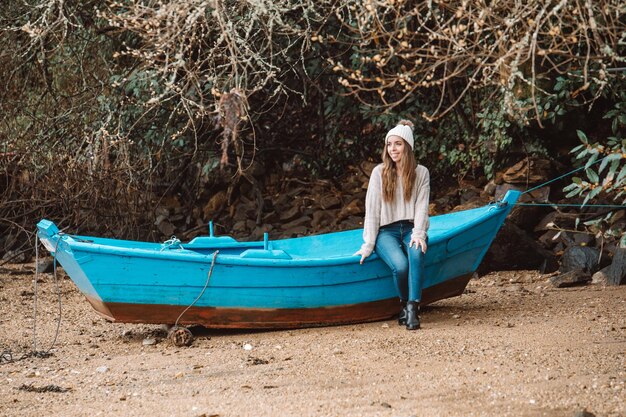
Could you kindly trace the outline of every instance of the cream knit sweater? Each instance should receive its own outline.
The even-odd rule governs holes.
[[[430,179],[428,169],[421,165],[416,166],[416,181],[409,201],[405,201],[402,180],[397,181],[394,199],[392,202],[385,202],[382,196],[382,177],[383,165],[379,164],[372,171],[366,195],[364,229],[363,236],[364,242],[360,251],[366,256],[370,255],[374,249],[378,233],[380,227],[402,220],[409,220],[414,222],[412,238],[426,240],[429,225],[428,211],[430,188]]]

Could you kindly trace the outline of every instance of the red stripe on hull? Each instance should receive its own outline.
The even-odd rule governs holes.
[[[400,305],[397,297],[379,301],[350,305],[314,308],[280,309],[191,307],[180,320],[178,324],[199,324],[208,328],[236,328],[279,329],[324,326],[385,320],[399,313]],[[133,323],[173,324],[187,306],[151,304],[107,303],[90,297],[86,297],[99,314],[111,321]],[[423,293],[422,305],[461,294],[472,275],[465,275],[425,289]]]

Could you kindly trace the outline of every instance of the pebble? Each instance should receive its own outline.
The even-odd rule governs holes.
[[[251,344],[247,343],[245,345],[244,343],[243,349],[247,351],[251,351],[253,348],[253,346]]]
[[[147,338],[143,340],[142,345],[147,346],[151,345],[155,345],[157,343],[156,339],[152,338]]]
[[[105,373],[110,369],[106,366],[102,366],[97,368],[96,367],[96,371],[100,373]]]
[[[595,417],[595,414],[592,413],[585,410],[579,410],[581,411],[577,411],[574,415],[574,417]]]

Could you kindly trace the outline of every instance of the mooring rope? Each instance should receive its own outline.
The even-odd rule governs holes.
[[[4,350],[0,355],[0,364],[20,361],[27,358],[32,357],[46,358],[52,355],[51,351],[56,343],[60,332],[60,327],[62,315],[62,302],[61,293],[58,280],[56,256],[60,239],[57,240],[54,252],[53,261],[53,272],[59,307],[59,311],[56,330],[52,343],[48,349],[44,351],[37,351],[37,316],[38,294],[39,264],[39,245],[38,234],[36,231],[35,236],[35,269],[33,301],[33,333],[32,350],[18,358],[14,360],[12,350]],[[59,238],[63,233],[59,232]]]
[[[213,270],[215,264],[216,258],[220,250],[216,250],[213,255],[211,266],[209,271],[207,277],[205,284],[201,292],[191,304],[183,310],[176,320],[174,327],[175,329],[178,325],[178,323],[182,316],[201,298],[205,291],[208,286]]]
[[[602,161],[607,158],[608,158],[609,155],[608,155],[598,160],[597,160],[590,164],[582,167],[580,167],[562,175],[556,178],[543,183],[530,189],[523,192],[521,193],[524,194],[529,193],[535,190],[545,186],[551,183],[559,180],[565,177],[584,169],[586,169],[593,165],[594,165]]]
[[[59,311],[57,322],[57,325],[53,341],[48,349],[44,351],[37,351],[37,339],[36,335],[37,313],[37,303],[38,299],[37,288],[37,284],[39,272],[39,265],[38,231],[36,234],[36,242],[35,246],[36,260],[34,287],[34,309],[33,332],[33,346],[32,355],[39,357],[48,357],[58,338],[62,316],[62,303],[61,292],[59,286],[57,271],[57,255],[59,244],[61,240],[61,236],[65,234],[61,232],[57,233],[59,237],[56,242],[53,258],[53,275],[58,299]]]
[[[561,207],[582,207],[582,204],[568,204],[546,203],[516,203],[516,205],[523,206],[540,206]],[[626,205],[619,205],[597,204],[585,204],[584,207],[588,207],[619,208],[626,208]]]
[[[526,203],[516,202],[515,206],[516,205],[521,206],[539,206],[562,207],[576,207],[580,208],[587,207],[614,208],[620,209],[621,208],[626,208],[626,205],[597,204],[569,204],[545,203]],[[593,165],[599,163],[610,156],[608,155],[598,160],[597,160],[590,164],[573,170],[562,175],[556,178],[543,183],[521,193],[523,195],[545,186],[577,172],[581,170],[586,169]]]

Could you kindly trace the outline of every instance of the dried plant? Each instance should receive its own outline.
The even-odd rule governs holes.
[[[507,0],[499,1],[477,0],[432,0],[415,2],[399,0],[345,0],[337,10],[335,16],[344,25],[341,36],[330,37],[325,42],[354,44],[356,51],[349,60],[329,58],[336,72],[343,76],[339,81],[348,91],[366,104],[384,108],[393,108],[401,104],[410,96],[421,92],[440,95],[439,105],[430,112],[421,114],[428,120],[440,119],[458,105],[466,94],[473,89],[489,89],[495,95],[503,95],[507,111],[517,119],[524,121],[529,109],[523,98],[530,97],[536,119],[542,124],[536,98],[538,93],[550,94],[542,89],[542,83],[560,73],[581,80],[580,92],[589,89],[590,83],[597,83],[601,88],[591,100],[597,97],[610,75],[610,69],[623,64],[626,35],[626,8],[621,0],[558,0]],[[460,86],[451,88],[454,81]]]
[[[304,97],[302,91],[289,82],[303,66],[303,57],[308,49],[312,26],[323,20],[314,1],[286,0],[282,1],[256,0],[245,1],[201,0],[189,0],[166,2],[153,0],[139,3],[113,2],[99,15],[120,31],[130,32],[139,39],[131,45],[126,43],[125,49],[115,56],[133,58],[149,77],[161,87],[153,90],[146,106],[162,106],[164,102],[173,102],[173,111],[186,113],[188,122],[175,136],[191,130],[197,141],[198,126],[207,119],[216,121],[223,130],[221,166],[227,164],[227,150],[231,145],[242,150],[241,120],[251,122],[248,105],[251,96],[264,89],[265,100],[270,103],[279,97],[295,93]],[[238,169],[241,169],[242,152],[238,152]]]

